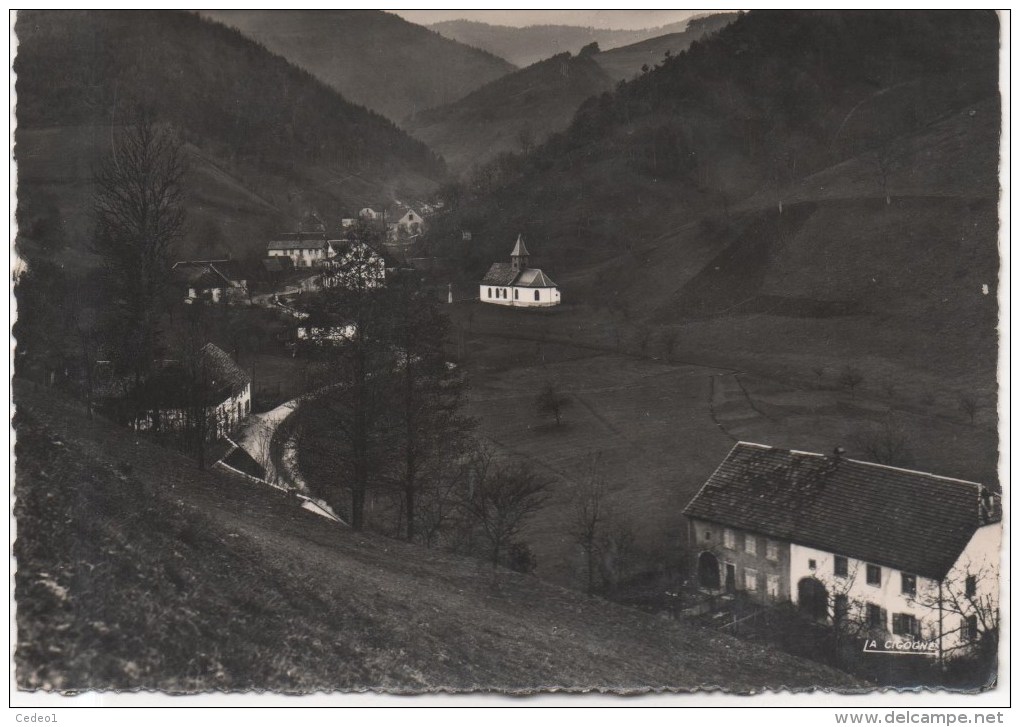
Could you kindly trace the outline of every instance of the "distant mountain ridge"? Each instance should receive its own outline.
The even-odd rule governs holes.
[[[653,67],[662,60],[667,52],[674,54],[687,50],[693,42],[721,29],[733,22],[738,17],[738,13],[718,13],[691,19],[683,31],[661,35],[624,46],[604,50],[595,58],[614,80],[627,80],[639,74],[643,66]]]
[[[635,30],[619,30],[563,25],[536,25],[524,27],[503,26],[464,20],[451,20],[427,26],[446,37],[474,47],[483,49],[516,65],[523,67],[564,52],[576,53],[584,46],[597,41],[602,51],[638,42],[652,37],[681,32],[686,29],[688,22],[671,23],[660,27]]]
[[[371,10],[209,10],[201,14],[237,29],[315,76],[351,100],[397,121],[417,111],[454,101],[485,83],[515,70],[514,65],[488,52],[452,40],[424,27],[407,22],[395,14]]]
[[[669,53],[683,52],[695,41],[733,22],[738,15],[731,13],[692,19],[685,31],[602,52],[582,51],[577,56],[564,52],[492,81],[453,103],[421,112],[403,121],[401,125],[444,156],[452,171],[462,172],[503,152],[517,151],[545,140],[551,134],[566,129],[583,101],[612,89],[616,82],[640,74],[642,66],[653,67]]]
[[[552,132],[566,128],[583,100],[612,88],[613,80],[602,68],[593,55],[573,56],[563,53],[489,83],[454,103],[420,113],[404,121],[403,126],[443,156],[453,171],[461,172],[502,152],[521,150],[541,142]]]

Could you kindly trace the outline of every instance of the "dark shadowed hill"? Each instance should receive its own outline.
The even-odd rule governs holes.
[[[685,50],[695,41],[724,27],[736,19],[737,13],[720,13],[691,19],[683,31],[665,34],[625,46],[608,49],[596,56],[596,60],[615,81],[629,79],[639,74],[643,66],[650,68],[661,62],[667,53],[675,54]]]
[[[207,16],[232,26],[311,73],[350,99],[397,121],[412,113],[456,100],[481,85],[514,70],[514,66],[501,58],[455,41],[389,13],[377,11],[308,10],[286,11],[220,11],[202,11]]]
[[[191,168],[186,185],[190,233],[180,253],[192,255],[227,249],[238,255],[260,249],[267,235],[310,209],[327,211],[396,194],[399,189],[408,195],[427,193],[446,172],[440,159],[384,118],[345,100],[329,87],[234,30],[186,12],[19,12],[16,27],[19,45],[15,62],[18,124],[15,154],[18,166],[21,231],[30,231],[36,219],[46,219],[51,232],[64,238],[44,242],[81,248],[89,233],[87,216],[91,170],[108,152],[118,126],[131,122],[137,104],[150,105],[159,120],[174,127],[187,148]]]
[[[523,27],[511,27],[464,20],[452,20],[434,24],[429,27],[446,37],[475,47],[484,49],[519,66],[527,66],[554,55],[566,52],[576,53],[584,46],[596,41],[603,50],[635,43],[653,37],[683,31],[686,26],[684,22],[672,23],[661,27],[635,30],[620,30],[562,25],[538,25]]]
[[[420,113],[406,120],[403,126],[442,155],[453,171],[464,171],[474,164],[487,161],[501,152],[522,150],[543,141],[549,134],[566,128],[582,101],[612,88],[612,81],[592,55],[573,56],[563,53],[491,82],[456,102]]]
[[[491,690],[578,689],[634,691],[709,688],[746,692],[767,689],[862,688],[846,674],[692,624],[664,619],[554,586],[534,577],[491,568],[471,560],[351,530],[304,510],[288,495],[221,474],[198,471],[193,462],[101,420],[88,421],[67,402],[16,386],[16,475],[18,644],[15,658],[18,686],[30,690],[160,689],[180,692],[263,689],[281,692],[380,690],[403,692]]]
[[[789,373],[793,356],[811,356],[835,370],[852,360],[869,361],[868,374],[876,380],[919,382],[923,373],[940,379],[924,386],[995,392],[998,159],[1000,112],[997,81],[998,21],[993,12],[903,13],[752,12],[650,72],[583,104],[570,128],[527,156],[504,160],[467,184],[451,230],[472,229],[476,243],[437,230],[435,243],[464,258],[466,275],[479,277],[493,260],[502,260],[515,235],[522,231],[564,288],[564,299],[586,306],[602,320],[642,318],[656,325],[677,327],[681,340],[735,365],[762,366],[771,361]]]

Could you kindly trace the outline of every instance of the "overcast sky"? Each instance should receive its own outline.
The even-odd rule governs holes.
[[[411,22],[424,25],[447,20],[464,19],[483,22],[495,25],[523,26],[541,24],[571,25],[607,29],[631,29],[652,28],[684,20],[705,11],[683,10],[469,10],[389,10]]]

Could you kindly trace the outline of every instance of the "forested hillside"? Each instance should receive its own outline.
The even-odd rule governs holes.
[[[641,317],[660,325],[683,325],[682,338],[703,348],[762,364],[771,357],[779,364],[792,348],[843,358],[875,356],[878,369],[929,370],[934,361],[962,387],[994,388],[995,346],[999,108],[997,77],[998,21],[994,13],[903,13],[753,12],[616,90],[586,101],[569,128],[529,154],[503,155],[456,191],[458,212],[436,229],[432,245],[464,260],[464,275],[474,281],[523,231],[533,252],[564,288],[564,299]],[[473,230],[474,242],[460,242],[458,229]]]
[[[606,49],[595,58],[614,81],[627,80],[639,74],[643,67],[651,68],[663,60],[667,53],[676,54],[685,50],[695,41],[724,27],[736,19],[737,13],[719,13],[691,19],[683,31],[668,33],[624,46]]]
[[[501,152],[529,150],[553,132],[566,128],[582,101],[612,88],[612,80],[601,67],[594,51],[573,56],[563,53],[491,82],[454,103],[425,111],[406,120],[403,126],[442,155],[454,172],[464,172],[473,165],[487,161]]]
[[[406,194],[427,193],[445,173],[444,164],[423,144],[412,139],[387,120],[345,100],[331,88],[233,30],[186,12],[24,12],[17,17],[18,55],[15,61],[18,125],[15,154],[19,169],[21,231],[31,232],[35,220],[46,218],[52,245],[81,246],[88,233],[87,211],[91,170],[108,152],[119,125],[130,124],[139,104],[151,108],[160,122],[171,125],[189,150],[188,204],[192,235],[181,252],[201,255],[210,242],[239,255],[265,243],[262,236],[313,208],[322,210],[377,200],[401,190]]]
[[[412,113],[456,100],[485,83],[512,71],[516,68],[501,57],[449,39],[433,31],[406,21],[392,13],[370,10],[270,10],[209,10],[202,14],[234,27],[311,73],[346,97],[397,121]]]

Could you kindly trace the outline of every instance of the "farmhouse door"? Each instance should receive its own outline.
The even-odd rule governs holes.
[[[814,578],[802,578],[798,584],[798,603],[803,612],[809,615],[816,620],[823,621],[828,618],[828,591],[822,583]]]
[[[699,557],[698,569],[699,577],[699,585],[705,588],[714,589],[720,589],[720,573],[719,562],[715,555],[709,552],[703,552]]]
[[[735,574],[735,565],[731,563],[725,563],[725,588],[727,592],[731,592],[735,591],[735,583],[736,579]]]

